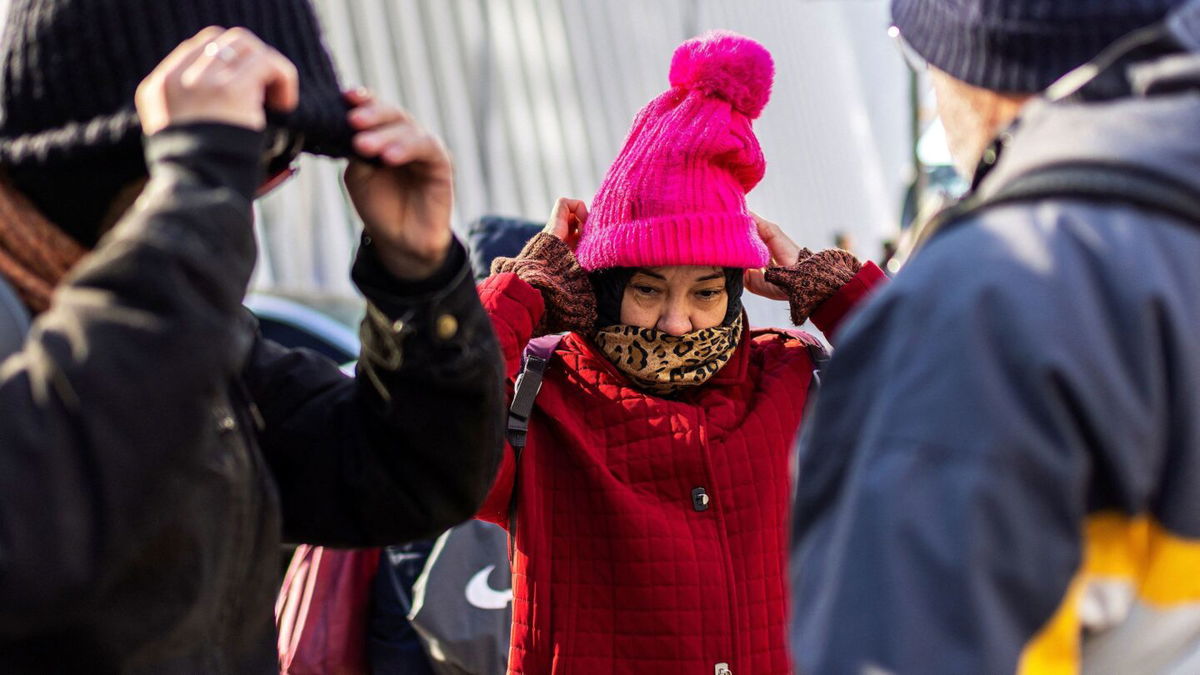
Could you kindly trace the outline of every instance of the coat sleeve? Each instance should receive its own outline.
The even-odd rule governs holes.
[[[1137,356],[1111,330],[1126,320],[1105,307],[1084,271],[1098,258],[1067,248],[1049,266],[1034,243],[1006,240],[981,227],[963,227],[936,242],[845,328],[841,343],[827,370],[826,383],[803,436],[792,565],[794,619],[791,642],[800,672],[1013,673],[1058,611],[1080,566],[1091,471],[1099,453],[1151,444],[1110,421],[1136,419],[1141,415],[1129,366]],[[1078,637],[1078,625],[1065,632]]]
[[[544,311],[544,304],[541,293],[512,273],[501,273],[484,280],[479,287],[480,297],[496,331],[500,343],[506,370],[506,401],[511,400],[514,379],[519,372],[525,346],[532,337]],[[510,446],[505,442],[505,450],[496,479],[483,505],[477,514],[478,518],[506,527],[516,468],[515,456]]]
[[[285,539],[316,544],[351,546],[390,544],[433,536],[474,515],[493,480],[502,447],[502,368],[494,334],[478,299],[464,248],[455,242],[443,270],[432,279],[415,285],[393,279],[376,259],[370,241],[365,239],[354,269],[354,279],[369,301],[361,328],[362,346],[356,379],[344,376],[334,363],[304,350],[287,350],[267,340],[259,340],[244,376],[265,423],[259,438],[281,493]]]
[[[203,438],[212,433],[215,421],[210,415],[213,393],[234,377],[249,348],[250,338],[241,321],[241,300],[255,260],[250,200],[255,188],[261,133],[218,125],[194,125],[166,130],[148,140],[147,155],[151,178],[139,202],[57,289],[52,306],[37,318],[21,349],[0,364],[0,593],[0,636],[26,633],[85,608],[103,582],[173,503],[173,489],[187,489],[183,476]]]

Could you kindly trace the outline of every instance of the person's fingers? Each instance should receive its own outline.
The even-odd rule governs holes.
[[[225,88],[237,83],[250,84],[262,92],[262,106],[282,112],[290,112],[299,104],[299,75],[294,65],[274,49],[262,44],[244,44],[236,59],[226,63],[213,60],[207,63],[197,62],[193,67],[192,78],[205,78],[214,85]]]
[[[397,156],[397,149],[409,146],[421,146],[427,140],[430,135],[414,122],[394,122],[382,127],[360,132],[355,135],[353,142],[356,150],[365,157],[380,157],[386,161],[388,157],[383,157],[385,151],[391,151],[393,156]]]
[[[760,237],[766,245],[775,263],[784,266],[790,266],[797,262],[800,252],[800,247],[787,236],[778,225],[759,216],[751,211],[751,216],[755,223]]]
[[[356,87],[343,91],[344,100],[353,108],[364,106],[374,101],[375,99],[373,92],[369,89],[365,87]]]
[[[555,202],[553,206],[544,231],[562,240],[566,241],[570,234],[570,221],[572,214],[569,198],[558,198]]]
[[[369,148],[373,147],[380,150],[395,142],[403,142],[411,137],[425,133],[424,129],[401,109],[390,107],[374,108],[369,114],[377,116],[384,123],[371,125],[355,134],[355,138],[363,143],[365,147]]]
[[[586,223],[589,213],[586,203],[581,200],[568,200],[568,205],[570,216],[567,231],[567,235],[563,240],[573,249],[576,247],[582,236],[582,227]]]
[[[387,163],[394,165],[398,165],[406,163],[406,157],[409,151],[407,146],[402,143],[393,143],[386,147],[381,154],[382,159]]]
[[[573,214],[578,223],[581,225],[585,223],[588,217],[588,209],[586,204],[584,201],[576,199],[568,199],[566,201],[571,214]]]
[[[377,103],[372,101],[355,108],[348,113],[348,119],[353,127],[357,130],[369,130],[397,123],[411,122],[412,118],[406,110],[397,106]]]
[[[788,296],[781,288],[769,282],[765,279],[765,272],[760,269],[747,269],[744,275],[743,282],[745,289],[756,295],[776,300],[787,300]]]
[[[264,74],[266,87],[265,92],[265,104],[267,108],[281,112],[291,112],[299,105],[300,97],[300,87],[299,74],[295,65],[281,53],[272,48],[268,48]]]
[[[448,164],[448,157],[445,148],[437,137],[411,125],[405,125],[406,133],[393,135],[377,155],[386,165],[397,166],[418,162],[443,163]]]
[[[264,47],[264,43],[251,31],[242,27],[234,27],[226,30],[220,35],[213,39],[212,42],[217,49],[225,47],[232,47],[240,53]]]
[[[402,130],[392,129],[385,129],[356,133],[353,139],[353,144],[358,153],[366,157],[377,157],[382,154],[385,149],[392,145],[402,143],[408,138],[409,134],[401,133]]]
[[[760,236],[766,245],[774,261],[779,265],[788,266],[794,264],[799,256],[800,248],[786,236],[778,225],[761,217],[756,214],[752,213]]]
[[[191,63],[180,71],[180,82],[189,87],[205,83],[215,86],[224,85],[231,80],[230,76],[236,71],[245,67],[246,63],[257,58],[258,47],[246,35],[252,35],[248,30],[235,28],[221,31],[218,35],[204,43]]]
[[[751,276],[749,282],[745,284],[746,289],[752,293],[759,296],[774,300],[785,301],[789,298],[784,291],[778,287],[766,281],[763,277],[761,271]]]
[[[243,59],[254,54],[265,47],[259,38],[245,28],[236,27],[223,31],[203,44],[200,54],[190,69],[192,78],[198,78],[216,72],[239,67]]]
[[[151,73],[140,82],[135,92],[135,105],[145,133],[152,134],[168,125],[170,120],[165,100],[168,96],[167,92],[176,88],[181,81],[182,76],[203,54],[204,46],[223,33],[225,29],[215,26],[211,26],[203,29],[193,36],[179,44]]]
[[[171,71],[178,71],[189,66],[203,55],[204,47],[221,36],[226,30],[216,26],[210,26],[203,29],[177,46],[160,64],[156,70]]]
[[[202,30],[176,47],[143,81],[139,86],[138,96],[143,95],[145,89],[151,86],[162,86],[158,83],[178,78],[204,56],[204,47],[225,32],[222,28],[211,26]]]
[[[367,158],[372,158],[378,156],[386,145],[386,137],[380,133],[363,132],[355,135],[352,140],[355,151],[360,155]]]
[[[566,198],[558,198],[555,203],[552,217],[553,229],[553,234],[561,239],[565,240],[570,234],[571,207],[570,200]]]

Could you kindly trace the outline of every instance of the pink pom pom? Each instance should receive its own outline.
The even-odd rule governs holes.
[[[774,76],[774,62],[768,50],[759,43],[747,37],[728,31],[711,31],[699,37],[687,41],[678,47],[672,59],[669,79],[672,87],[704,91],[728,101],[739,111],[752,119],[757,118],[769,100]]]

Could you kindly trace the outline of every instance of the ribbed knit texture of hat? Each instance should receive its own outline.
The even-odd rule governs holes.
[[[115,152],[140,152],[140,127],[134,108],[134,95],[139,82],[181,42],[210,25],[247,27],[294,62],[300,74],[301,98],[298,109],[290,115],[273,117],[272,122],[303,133],[307,151],[336,156],[349,154],[351,131],[345,118],[346,108],[331,59],[322,41],[318,21],[308,0],[12,0],[0,52],[0,163],[10,166],[50,166],[110,156]]]
[[[964,82],[993,91],[1015,93],[1038,93],[1067,73],[1098,55],[1103,49],[1128,33],[1162,20],[1172,7],[1182,4],[1184,0],[892,0],[893,22],[906,42],[933,66]]]
[[[752,126],[769,99],[775,68],[769,52],[760,44],[738,34],[714,31],[684,43],[675,52],[670,71],[671,89],[649,103],[636,118],[623,150],[610,168],[593,201],[576,255],[583,268],[589,271],[615,267],[693,265],[747,268],[765,267],[770,256],[746,207],[745,194],[763,178],[766,163]]]

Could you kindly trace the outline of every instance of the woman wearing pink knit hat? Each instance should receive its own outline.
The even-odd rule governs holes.
[[[540,392],[516,383],[511,445],[480,517],[508,527],[514,543],[514,610],[510,673],[788,673],[785,545],[787,536],[791,449],[815,370],[816,339],[796,331],[749,330],[740,300],[745,283],[752,291],[789,301],[797,325],[810,317],[829,336],[848,311],[885,275],[843,251],[811,252],[796,246],[774,225],[749,214],[744,195],[762,179],[766,163],[751,126],[769,99],[774,67],[768,50],[748,38],[721,31],[686,42],[676,52],[670,70],[671,88],[644,107],[593,201],[590,215],[582,202],[560,199],[549,224],[515,259],[499,259],[479,290],[501,341],[510,382],[523,370],[522,353],[549,352]],[[529,340],[567,330],[561,341]]]

